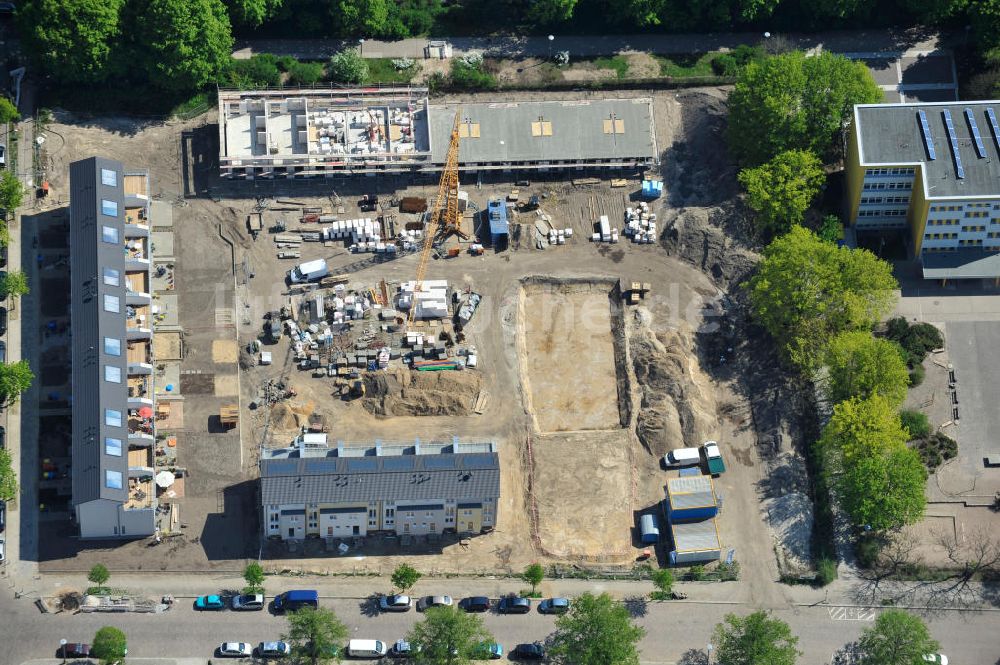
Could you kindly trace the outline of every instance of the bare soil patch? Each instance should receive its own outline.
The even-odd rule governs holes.
[[[412,371],[404,367],[381,372],[371,372],[364,375],[367,396],[361,403],[370,413],[381,416],[428,416],[469,415],[473,412],[482,384],[482,374],[472,371]]]
[[[533,414],[537,429],[542,432],[608,429],[617,426],[619,420],[617,379],[612,331],[612,305],[609,299],[610,284],[606,282],[540,282],[526,283],[521,294],[521,345],[524,351],[522,378],[528,411]]]

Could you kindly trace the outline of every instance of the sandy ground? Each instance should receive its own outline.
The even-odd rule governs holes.
[[[615,364],[612,338],[608,284],[583,284],[557,285],[543,282],[526,285],[524,289],[522,342],[526,358],[523,380],[527,389],[528,410],[533,412],[537,428],[541,432],[608,429],[619,425]]]

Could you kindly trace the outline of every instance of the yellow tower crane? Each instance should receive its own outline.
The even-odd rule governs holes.
[[[450,141],[445,163],[442,172],[436,199],[429,217],[430,222],[425,230],[425,236],[415,278],[414,296],[410,304],[408,319],[408,327],[412,326],[417,308],[417,294],[421,289],[432,248],[436,242],[442,242],[453,234],[458,235],[464,239],[469,236],[461,230],[461,216],[458,199],[459,181],[458,159],[459,155],[459,130],[461,114],[460,108],[455,115],[450,136]]]

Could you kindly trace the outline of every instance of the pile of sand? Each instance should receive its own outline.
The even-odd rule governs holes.
[[[740,214],[731,207],[686,208],[664,220],[665,226],[660,243],[667,253],[695,265],[721,285],[738,284],[749,277],[759,258],[733,237],[743,235],[739,230],[746,222]]]
[[[407,368],[395,368],[389,371],[366,373],[363,378],[366,388],[366,396],[362,401],[363,407],[373,414],[383,416],[422,416],[467,415],[472,413],[482,385],[482,375],[472,370],[463,371],[447,370],[430,372],[412,371]]]
[[[630,338],[631,355],[641,399],[636,420],[636,432],[641,442],[653,454],[659,457],[675,447],[700,445],[706,440],[714,437],[718,420],[717,407],[708,377],[700,370],[692,336],[674,330],[653,334],[640,314],[634,319],[636,326]]]
[[[302,426],[307,426],[309,417],[314,411],[315,406],[313,402],[300,403],[284,401],[280,401],[271,406],[270,423],[272,429],[282,431],[299,430]]]

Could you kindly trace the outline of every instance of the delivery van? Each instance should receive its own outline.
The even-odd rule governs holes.
[[[319,280],[325,277],[330,273],[326,262],[324,259],[311,260],[300,264],[289,271],[289,278],[292,283],[302,283]]]
[[[293,612],[305,607],[318,608],[318,592],[314,590],[291,590],[280,594],[275,597],[272,604],[274,611],[279,613],[286,612]]]
[[[699,464],[701,460],[699,449],[691,447],[676,448],[663,457],[663,462],[665,466],[669,468],[674,467],[689,466]]]
[[[383,658],[387,653],[387,645],[381,641],[368,639],[351,639],[348,644],[347,649],[347,655],[352,658]]]

